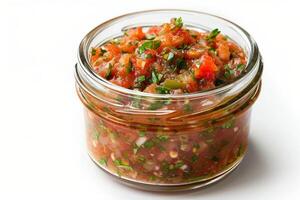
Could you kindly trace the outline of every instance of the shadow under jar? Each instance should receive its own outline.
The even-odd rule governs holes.
[[[178,10],[152,10],[127,14],[108,21],[100,25],[87,34],[80,44],[78,58],[75,73],[77,92],[85,108],[86,136],[89,155],[96,164],[102,169],[125,184],[142,189],[157,191],[172,191],[187,190],[201,187],[219,180],[234,169],[241,162],[247,149],[251,108],[260,92],[263,63],[256,43],[247,32],[237,25],[222,18],[201,12]],[[91,48],[102,44],[111,39],[121,36],[126,29],[139,26],[146,27],[161,24],[178,15],[184,19],[186,27],[192,29],[200,31],[210,31],[217,28],[243,48],[248,59],[245,73],[232,83],[211,90],[194,93],[176,95],[164,94],[151,94],[127,89],[113,84],[97,75],[93,70],[89,62]]]

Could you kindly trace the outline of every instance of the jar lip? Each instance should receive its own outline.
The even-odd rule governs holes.
[[[252,74],[251,72],[255,70],[255,66],[260,68],[260,65],[255,65],[260,57],[258,47],[255,41],[248,32],[238,25],[226,19],[213,14],[208,13],[199,11],[188,10],[180,9],[155,9],[153,10],[146,10],[128,13],[123,15],[113,18],[102,23],[93,29],[84,37],[79,46],[78,57],[79,65],[86,75],[94,81],[99,84],[106,87],[108,89],[121,93],[129,95],[144,97],[158,98],[163,99],[173,99],[192,98],[196,98],[214,95],[227,91],[239,84],[244,80],[248,78]],[[94,72],[86,55],[85,57],[85,48],[88,43],[93,40],[94,36],[96,36],[100,30],[112,24],[112,23],[116,23],[120,20],[127,17],[143,14],[155,13],[153,12],[183,12],[210,16],[224,21],[232,25],[235,30],[244,35],[250,44],[250,48],[248,60],[246,67],[247,71],[236,79],[236,80],[228,84],[208,90],[185,94],[179,94],[175,95],[171,94],[159,94],[147,93],[139,91],[129,89],[113,84],[107,80],[98,75],[95,71]]]

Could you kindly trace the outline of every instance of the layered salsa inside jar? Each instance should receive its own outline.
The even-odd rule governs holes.
[[[253,98],[249,98],[237,105],[202,114],[196,112],[219,103],[216,96],[210,96],[203,99],[192,99],[184,98],[180,101],[175,101],[167,98],[173,95],[183,95],[202,92],[224,86],[233,82],[245,73],[247,60],[246,54],[240,46],[223,34],[217,28],[208,32],[203,32],[186,28],[181,17],[171,19],[169,23],[147,27],[137,27],[126,30],[123,35],[108,41],[98,46],[94,46],[90,51],[90,64],[95,73],[112,84],[139,92],[166,95],[166,98],[159,99],[132,97],[124,95],[113,95],[115,103],[109,103],[104,98],[100,99],[80,90],[80,96],[86,107],[87,139],[89,154],[96,163],[108,172],[127,179],[144,183],[163,184],[182,184],[208,180],[225,172],[240,161],[244,154],[247,147],[249,127],[250,106],[253,102]],[[115,105],[119,104],[132,110],[123,109]]]

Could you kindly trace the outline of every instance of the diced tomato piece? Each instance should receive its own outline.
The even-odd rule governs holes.
[[[183,40],[183,43],[186,44],[191,44],[195,42],[195,40],[190,34],[188,31],[181,29],[179,29],[176,33],[176,35],[180,36]]]
[[[119,48],[120,48],[122,52],[131,53],[133,53],[137,47],[137,46],[134,41],[128,39],[124,41],[125,42],[120,43]]]
[[[142,29],[142,27],[136,27],[138,28],[134,28],[127,31],[127,33],[128,37],[132,39],[136,39],[141,40],[145,38],[145,35]]]
[[[109,45],[108,43],[105,47],[112,57],[114,57],[120,54],[121,52],[121,50],[114,44],[109,43]]]
[[[131,73],[126,76],[122,78],[121,77],[115,78],[114,78],[111,80],[109,81],[111,82],[122,87],[127,88],[132,88],[134,84],[135,77],[133,73]]]
[[[141,58],[131,58],[132,63],[135,68],[136,74],[137,76],[142,75],[146,75],[147,77],[150,73],[150,68],[152,64],[155,60],[156,59],[145,59],[145,60]]]
[[[156,59],[156,51],[154,50],[149,49],[144,52],[146,60],[148,65],[152,64]]]
[[[93,48],[92,51],[91,60],[93,64],[100,56],[100,52],[101,52],[100,48]]]
[[[154,83],[145,88],[144,92],[149,93],[157,93],[156,90],[157,85]]]
[[[149,27],[148,34],[151,34],[158,35],[161,29],[162,28],[158,26],[154,26],[150,28]]]
[[[212,81],[215,80],[216,73],[218,69],[214,62],[213,58],[211,56],[207,55],[203,55],[201,59],[201,63],[200,66],[197,66],[195,63],[193,66],[194,70],[194,74],[195,78],[199,79],[203,79],[202,78],[208,81]]]
[[[196,80],[193,80],[191,79],[187,82],[186,87],[186,88],[188,91],[190,93],[198,91],[198,84]]]
[[[108,76],[110,76],[112,65],[111,67],[109,63],[107,63],[99,67],[98,72],[99,75],[104,78],[108,78]]]

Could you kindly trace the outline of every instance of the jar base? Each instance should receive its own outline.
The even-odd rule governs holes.
[[[187,191],[205,187],[212,184],[217,182],[235,170],[244,158],[244,155],[240,156],[237,160],[228,166],[227,169],[216,175],[205,180],[192,182],[190,183],[168,184],[152,183],[154,184],[133,180],[125,177],[121,177],[109,171],[100,165],[99,165],[97,161],[93,159],[93,158],[89,153],[89,156],[94,163],[102,170],[107,174],[109,175],[122,184],[126,185],[133,188],[142,190],[160,192],[172,192]]]

